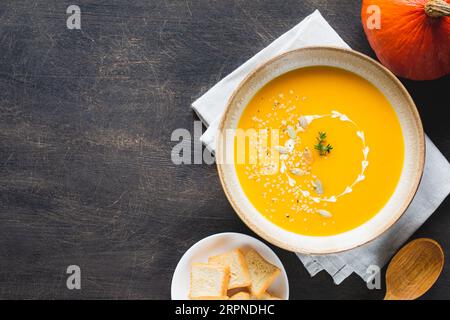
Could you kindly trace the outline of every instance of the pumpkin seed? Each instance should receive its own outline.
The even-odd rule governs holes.
[[[316,211],[318,212],[316,213],[318,213],[322,216],[327,218],[331,218],[332,216],[332,215],[329,211],[321,209],[320,209]]]
[[[297,168],[294,168],[290,170],[291,173],[297,176],[301,176],[305,175],[305,171],[301,169]]]
[[[287,126],[287,130],[288,134],[291,139],[295,139],[296,137],[296,133],[292,126]]]
[[[290,139],[286,141],[284,147],[289,151],[287,152],[292,152],[295,146],[295,141],[291,139]]]
[[[306,117],[305,116],[301,116],[299,119],[299,125],[304,129],[306,129],[308,126],[308,121]]]
[[[314,188],[317,194],[322,195],[323,193],[323,186],[322,182],[318,179],[316,179],[313,183]]]

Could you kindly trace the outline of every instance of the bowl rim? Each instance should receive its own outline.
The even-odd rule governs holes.
[[[245,84],[252,79],[263,69],[277,60],[289,55],[304,51],[328,50],[355,56],[361,59],[379,69],[392,81],[393,81],[406,101],[418,128],[418,165],[419,171],[412,185],[408,194],[404,199],[401,207],[383,227],[362,242],[355,245],[336,249],[323,250],[319,252],[308,252],[301,248],[285,243],[270,235],[250,221],[235,200],[225,181],[224,174],[224,164],[216,161],[216,165],[221,185],[227,198],[234,210],[242,221],[255,233],[267,241],[279,247],[289,251],[307,254],[321,255],[335,253],[344,252],[364,245],[374,240],[392,227],[408,209],[418,190],[423,175],[425,163],[425,136],[421,119],[417,108],[412,98],[407,90],[398,78],[388,69],[380,63],[372,58],[364,54],[351,49],[333,46],[307,46],[282,53],[259,65],[246,76],[233,91],[226,104],[226,108],[221,117],[218,128],[218,133],[216,137],[216,146],[220,146],[219,139],[224,129],[225,123],[230,113],[230,107],[237,95]],[[217,159],[221,151],[219,147],[215,150]],[[288,230],[283,229],[284,231],[289,232]]]

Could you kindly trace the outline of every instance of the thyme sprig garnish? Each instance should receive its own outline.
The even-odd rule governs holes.
[[[314,146],[317,151],[318,149],[320,156],[325,156],[330,153],[333,149],[333,146],[329,144],[326,144],[327,135],[326,132],[319,132],[318,135],[317,139],[316,137],[318,143]]]

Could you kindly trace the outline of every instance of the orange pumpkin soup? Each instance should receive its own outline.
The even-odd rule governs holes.
[[[372,218],[388,201],[395,189],[401,174],[404,158],[404,144],[400,124],[394,110],[383,94],[368,81],[350,72],[330,67],[308,67],[289,72],[275,79],[262,88],[251,100],[239,120],[238,128],[245,132],[254,131],[258,133],[251,143],[240,143],[237,135],[235,139],[235,165],[239,181],[247,197],[258,211],[268,219],[280,227],[299,234],[315,236],[326,236],[341,233],[357,227]]]

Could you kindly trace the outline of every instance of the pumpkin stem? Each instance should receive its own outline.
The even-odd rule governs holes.
[[[430,0],[425,4],[424,9],[425,11],[428,16],[434,18],[438,18],[446,16],[450,16],[450,5],[444,0]]]

